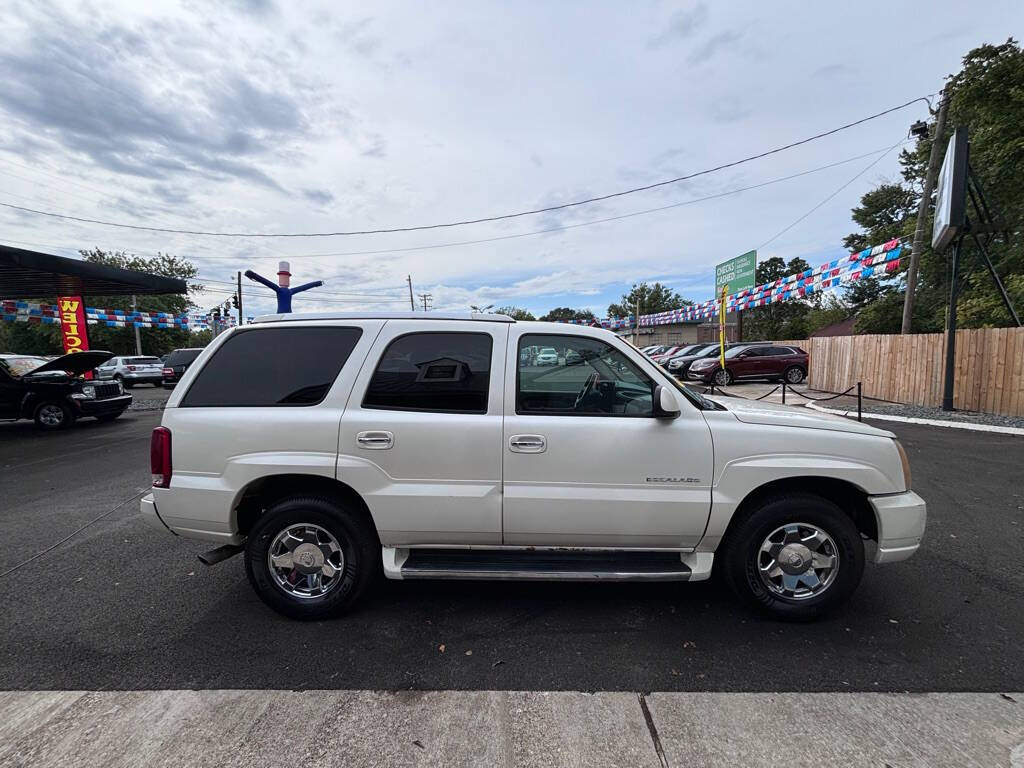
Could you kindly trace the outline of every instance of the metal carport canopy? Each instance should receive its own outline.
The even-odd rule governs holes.
[[[51,297],[75,295],[82,296],[185,294],[188,286],[184,280],[103,265],[65,257],[0,245],[0,299]]]

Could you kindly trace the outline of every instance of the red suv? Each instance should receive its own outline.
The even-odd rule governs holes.
[[[725,354],[725,369],[717,356],[695,361],[687,373],[687,378],[715,384],[719,386],[726,386],[738,380],[766,379],[783,380],[790,384],[797,384],[803,381],[806,376],[808,364],[808,353],[799,347],[767,345],[737,346],[727,350]]]

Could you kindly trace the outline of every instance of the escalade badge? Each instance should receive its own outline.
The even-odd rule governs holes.
[[[688,477],[647,477],[645,482],[650,483],[699,483],[702,481],[698,478]]]

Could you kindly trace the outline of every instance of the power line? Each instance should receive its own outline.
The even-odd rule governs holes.
[[[499,215],[458,220],[450,222],[390,228],[324,232],[287,233],[240,232],[220,232],[144,226],[74,216],[4,203],[0,206],[32,214],[80,222],[127,229],[201,236],[226,237],[280,238],[349,236],[423,231],[499,221],[557,211],[608,200],[674,184],[764,158],[835,134],[905,108],[919,101],[927,102],[927,98],[922,96],[902,104],[801,140],[779,147],[696,172],[650,184],[562,204]]]
[[[769,186],[823,171],[881,153],[888,152],[890,147],[879,149],[807,170],[759,183],[666,205],[577,223],[493,237],[400,248],[357,251],[298,254],[286,254],[291,259],[348,256],[375,255],[408,252],[489,243],[563,231],[645,215],[726,197]],[[201,255],[187,257],[191,259],[237,259],[237,256]]]
[[[804,220],[835,197],[867,172],[885,157],[894,149],[907,141],[903,139],[890,147],[883,153],[876,158],[852,178],[850,179],[804,214],[763,243],[757,247],[757,251],[761,249],[772,242]]]

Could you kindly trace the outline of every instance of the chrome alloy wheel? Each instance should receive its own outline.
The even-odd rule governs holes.
[[[55,427],[59,426],[64,422],[65,416],[64,410],[61,406],[54,404],[45,404],[39,410],[38,415],[40,422],[49,427]]]
[[[345,560],[340,544],[330,532],[320,526],[308,523],[301,523],[288,526],[275,537],[268,550],[268,567],[275,583],[288,594],[300,599],[321,598],[335,588],[342,580]]]
[[[814,525],[806,523],[790,523],[776,529],[765,538],[758,553],[758,573],[763,584],[772,594],[794,600],[801,600],[819,595],[833,583],[838,573],[840,563],[837,546],[832,538],[826,532]]]

